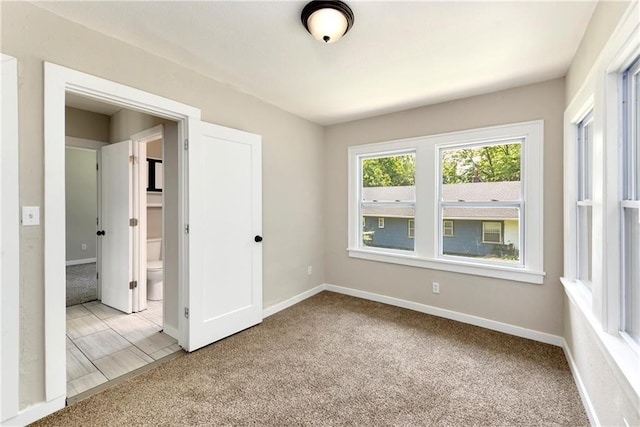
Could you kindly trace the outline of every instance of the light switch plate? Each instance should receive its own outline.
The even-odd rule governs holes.
[[[22,206],[22,226],[35,226],[40,224],[40,214],[39,216],[40,206]]]

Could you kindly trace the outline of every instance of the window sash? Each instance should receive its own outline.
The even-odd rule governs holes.
[[[396,248],[384,246],[378,246],[366,244],[364,240],[371,240],[375,233],[365,230],[366,226],[366,222],[365,217],[376,215],[371,213],[365,213],[366,208],[386,208],[392,214],[386,214],[385,217],[393,217],[393,211],[408,208],[415,212],[415,195],[413,200],[397,200],[393,201],[387,200],[364,200],[364,178],[363,165],[365,160],[390,157],[410,155],[414,156],[414,162],[416,157],[416,149],[401,149],[368,153],[356,156],[356,160],[358,164],[358,200],[360,200],[358,207],[358,214],[361,219],[358,234],[358,239],[357,248],[376,251],[385,251],[401,253],[415,253],[415,243],[411,249],[404,248]],[[382,230],[386,228],[385,219],[378,217],[377,229]],[[400,217],[403,215],[396,215]]]
[[[640,58],[623,74],[624,118],[624,129],[623,164],[624,175],[623,184],[623,200],[640,200],[640,173],[637,171],[640,166]]]
[[[578,124],[578,138],[577,142],[578,148],[578,200],[582,201],[591,200],[592,196],[593,156],[593,111],[591,110]]]
[[[638,169],[640,165],[640,57],[627,70],[623,75],[624,118],[623,147],[623,170],[621,212],[622,239],[621,244],[622,297],[620,303],[621,307],[621,333],[638,354],[640,347],[640,267],[638,261],[640,257],[640,173]]]
[[[628,202],[622,206],[622,226],[623,234],[622,249],[623,254],[622,261],[623,282],[622,315],[622,331],[628,335],[637,345],[640,345],[640,266],[638,262],[640,258],[640,202]]]
[[[575,143],[577,147],[577,177],[576,217],[574,222],[576,233],[576,256],[575,261],[576,279],[583,283],[590,290],[592,286],[592,246],[593,234],[592,201],[591,203],[593,184],[593,125],[594,121],[593,108],[577,123],[577,138]]]

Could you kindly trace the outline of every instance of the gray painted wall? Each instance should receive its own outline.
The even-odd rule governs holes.
[[[555,335],[561,336],[563,329],[562,287],[559,280],[562,270],[562,178],[564,78],[498,92],[332,126],[326,128],[326,150],[325,157],[326,277],[328,283],[384,295],[476,316]],[[547,275],[542,285],[538,285],[351,258],[348,254],[347,172],[348,168],[347,153],[348,146],[526,121],[544,119],[544,172],[544,212],[544,268]],[[440,293],[436,295],[431,292],[431,281],[440,283]]]
[[[200,108],[202,120],[262,135],[263,141],[263,262],[264,307],[270,306],[299,294],[324,282],[324,215],[323,211],[324,163],[323,127],[305,120],[170,61],[61,18],[26,2],[3,2],[0,27],[3,53],[16,57],[19,64],[19,115],[30,119],[20,121],[20,175],[19,192],[21,205],[44,206],[43,60],[114,81]],[[44,250],[43,225],[21,228],[20,245],[20,296],[20,409],[45,401],[44,276]],[[313,275],[307,276],[307,265],[313,265]],[[167,201],[166,206],[178,206],[177,200]],[[122,136],[114,133],[112,141]],[[169,193],[168,182],[164,190]]]
[[[82,260],[96,257],[97,186],[96,163],[96,151],[69,147],[65,148],[65,160],[66,164],[65,173],[66,209],[66,261]],[[82,244],[86,245],[86,250],[82,249]]]
[[[78,109],[71,107],[65,107],[65,135],[80,138],[105,142],[110,142],[110,117],[106,115]]]

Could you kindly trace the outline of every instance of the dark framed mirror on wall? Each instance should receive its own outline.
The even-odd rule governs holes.
[[[163,167],[162,160],[153,158],[147,158],[148,174],[148,179],[147,192],[162,192],[163,186]]]

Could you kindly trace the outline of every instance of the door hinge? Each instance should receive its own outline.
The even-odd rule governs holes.
[[[186,224],[184,230],[185,230],[185,234],[189,234],[189,224]]]
[[[185,139],[184,142],[184,150],[188,150],[189,144],[189,139]]]
[[[96,279],[99,279],[99,272],[96,272]]]
[[[185,307],[184,310],[184,314],[185,318],[187,318],[188,320],[189,316],[189,308]]]
[[[138,224],[138,219],[134,218],[131,218],[129,221],[129,226],[137,226]]]
[[[96,163],[96,170],[99,170],[99,165],[100,164]]]
[[[129,162],[133,164],[137,162],[137,156],[132,155],[130,156],[129,157]]]
[[[137,281],[132,281],[130,282],[129,283],[129,289],[133,289],[137,287],[138,285]]]

